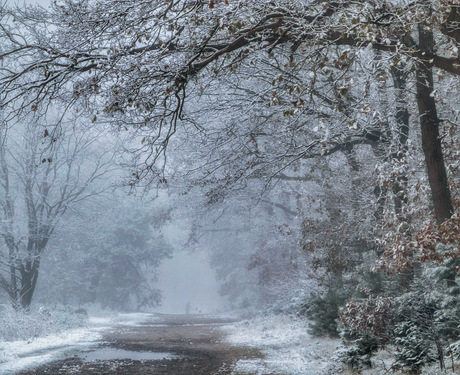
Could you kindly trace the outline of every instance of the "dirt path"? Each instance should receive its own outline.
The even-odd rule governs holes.
[[[150,360],[115,359],[86,362],[81,357],[76,356],[44,365],[34,370],[18,373],[22,375],[43,374],[66,374],[101,375],[105,374],[136,375],[162,374],[173,375],[209,375],[232,374],[232,368],[239,359],[260,358],[261,354],[255,349],[231,346],[223,341],[224,334],[218,327],[231,321],[227,320],[196,315],[152,315],[152,319],[139,326],[130,327],[124,326],[115,327],[104,334],[104,342],[100,347],[121,349],[134,352],[146,352],[169,353],[173,356],[169,359]]]

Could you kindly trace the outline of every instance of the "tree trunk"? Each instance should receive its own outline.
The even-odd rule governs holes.
[[[429,61],[418,61],[416,68],[417,90],[417,101],[420,119],[422,138],[422,144],[431,192],[437,224],[440,224],[452,216],[453,210],[450,191],[447,179],[447,174],[441,144],[439,133],[439,123],[434,96],[432,68]],[[432,31],[426,23],[421,23],[418,25],[419,37],[419,47],[422,52],[428,53],[432,52],[434,44],[433,35]]]
[[[409,127],[409,118],[410,118],[407,101],[405,97],[406,91],[406,85],[407,73],[404,69],[392,68],[391,73],[396,93],[396,110],[395,119],[398,129],[398,136],[395,150],[392,154],[392,159],[401,160],[406,156],[408,149]],[[394,200],[395,213],[400,222],[406,222],[410,218],[404,215],[403,208],[408,204],[407,193],[407,189],[408,179],[406,174],[399,174],[394,180],[392,188],[394,196],[393,202]]]
[[[27,262],[26,266],[21,268],[21,288],[19,293],[20,303],[21,307],[25,310],[29,310],[38,279],[39,261],[36,260],[32,262]]]

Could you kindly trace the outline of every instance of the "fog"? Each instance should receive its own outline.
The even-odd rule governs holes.
[[[312,192],[302,203],[294,192],[302,190],[306,192],[313,186],[280,183],[262,195],[264,184],[252,179],[243,191],[236,186],[233,194],[215,185],[203,190],[200,182],[203,176],[194,172],[199,170],[199,164],[208,157],[206,148],[193,150],[196,146],[191,142],[188,151],[197,154],[195,159],[190,159],[183,151],[183,140],[194,138],[184,133],[170,143],[171,152],[164,172],[168,184],[129,187],[127,181],[139,162],[149,151],[134,153],[140,140],[136,132],[114,135],[108,126],[93,127],[91,117],[81,116],[76,109],[67,113],[59,125],[61,133],[52,148],[40,139],[43,134],[47,137],[61,115],[58,107],[49,107],[40,115],[16,119],[10,133],[4,135],[6,144],[12,150],[4,160],[4,169],[26,170],[27,163],[36,163],[37,172],[11,177],[5,196],[14,195],[15,211],[7,218],[16,242],[28,237],[32,243],[37,239],[27,231],[26,223],[32,221],[48,230],[32,252],[27,246],[4,248],[1,256],[10,263],[20,259],[26,266],[29,258],[35,258],[37,266],[33,279],[20,281],[25,285],[38,277],[36,285],[28,286],[30,293],[24,298],[16,281],[4,284],[14,292],[8,296],[17,305],[39,304],[59,306],[92,307],[128,311],[156,311],[166,313],[215,313],[232,309],[248,311],[271,305],[277,300],[288,301],[304,287],[305,257],[298,248],[298,235],[278,236],[281,227],[291,225],[299,227],[299,212],[305,204],[312,205]],[[35,209],[46,206],[63,208],[48,213],[48,217],[39,219],[32,217],[30,207],[26,207],[32,196],[40,196]],[[47,0],[27,0],[9,3],[49,5]],[[36,190],[24,195],[28,188],[23,186],[27,179],[33,179]],[[218,121],[218,113],[201,119],[202,123]],[[191,104],[191,111],[204,110],[199,103]],[[16,274],[11,275],[4,269],[4,280],[17,278]],[[51,184],[49,195],[41,194]],[[35,125],[24,125],[29,121]]]
[[[159,275],[157,285],[159,289],[163,291],[163,298],[161,306],[155,310],[162,313],[173,313],[182,314],[186,313],[186,305],[189,304],[190,308],[190,313],[215,313],[225,311],[226,306],[226,302],[218,293],[219,286],[216,280],[215,271],[210,267],[207,255],[199,253],[192,254],[182,251],[180,252],[175,252],[172,259],[166,260],[161,265],[158,270]]]
[[[202,316],[231,311],[231,317],[260,315],[253,320],[262,343],[271,336],[265,328],[278,320],[278,334],[293,319],[308,318],[309,335],[340,337],[351,347],[336,354],[348,368],[365,369],[380,361],[383,367],[423,374],[423,365],[439,361],[440,369],[460,354],[458,328],[460,320],[459,265],[460,221],[458,216],[460,187],[459,87],[460,8],[455,1],[349,1],[327,2],[308,0],[244,1],[200,1],[52,0],[7,0],[0,3],[0,313],[0,337],[17,340],[46,335],[51,319],[64,324],[47,332],[83,327],[88,316],[109,318],[127,316],[172,323],[165,326],[198,337],[209,331],[209,343],[216,344],[211,321],[229,321],[229,316]],[[396,348],[394,365],[377,359],[385,345]],[[299,370],[314,351],[304,348]],[[192,348],[198,340],[181,337],[179,341]],[[22,317],[40,331],[27,333]],[[246,329],[252,323],[240,322],[243,333],[252,336]],[[151,325],[151,339],[162,332]],[[208,320],[208,328],[189,323]],[[171,332],[171,348],[179,336]],[[217,363],[215,373],[228,370]]]

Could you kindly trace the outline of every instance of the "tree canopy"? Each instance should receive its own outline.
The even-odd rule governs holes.
[[[222,1],[142,1],[131,3],[120,1],[54,1],[48,9],[34,7],[10,9],[4,6],[1,12],[2,64],[0,82],[3,105],[13,104],[16,112],[23,110],[40,111],[49,101],[62,100],[67,104],[83,104],[94,121],[108,121],[133,130],[139,137],[138,152],[143,153],[131,180],[165,180],[163,168],[168,144],[177,130],[191,124],[205,132],[191,117],[188,105],[195,98],[205,95],[213,82],[240,74],[263,60],[271,59],[271,68],[258,73],[274,84],[261,99],[286,117],[310,119],[335,116],[342,127],[333,136],[317,137],[308,143],[294,144],[286,155],[299,158],[328,153],[359,143],[382,140],[382,123],[370,127],[370,117],[376,115],[368,93],[360,93],[354,85],[355,66],[362,59],[381,59],[383,70],[376,63],[369,73],[375,82],[383,81],[388,71],[401,72],[415,70],[417,81],[416,91],[427,167],[438,223],[451,216],[452,208],[438,130],[439,120],[436,110],[433,69],[456,78],[460,73],[460,60],[458,54],[460,9],[453,1],[331,1],[267,1],[259,2],[228,0]],[[258,133],[252,133],[252,143],[257,144]]]

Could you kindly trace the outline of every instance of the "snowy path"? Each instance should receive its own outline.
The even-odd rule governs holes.
[[[305,321],[289,316],[271,316],[242,321],[221,317],[142,314],[121,314],[107,317],[91,318],[87,327],[27,342],[0,342],[0,374],[9,375],[18,374],[80,374],[84,375],[103,374],[133,375],[138,374],[179,374],[208,375],[212,374],[245,375],[317,375],[324,374],[329,361],[338,344],[338,340],[317,340],[308,335]],[[88,363],[84,358],[89,349],[97,357],[99,351],[135,353],[139,355],[148,354],[159,354],[159,358],[123,357],[98,359]]]

